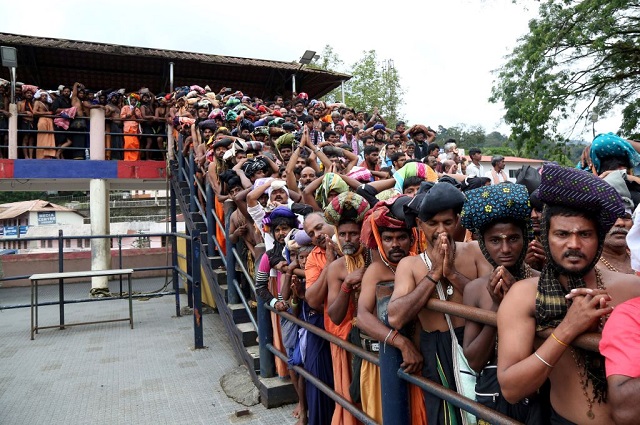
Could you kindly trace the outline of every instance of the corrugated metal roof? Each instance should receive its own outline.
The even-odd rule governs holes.
[[[26,212],[51,211],[60,211],[77,213],[76,211],[66,208],[65,207],[42,200],[31,200],[29,201],[24,201],[4,204],[0,204],[0,220],[11,219],[19,216]]]
[[[76,81],[84,83],[87,87],[95,90],[124,87],[132,91],[146,86],[156,93],[168,91],[168,63],[174,62],[175,87],[194,84],[203,86],[209,84],[215,91],[224,86],[265,98],[278,94],[284,95],[291,90],[291,75],[296,74],[297,92],[306,91],[311,98],[318,98],[339,86],[341,82],[350,79],[350,75],[304,67],[296,62],[286,62],[198,53],[62,39],[38,37],[5,33],[0,33],[0,44],[18,48],[18,80],[47,88],[56,88],[59,84],[71,85]],[[0,71],[0,78],[8,78],[8,70],[3,67]]]

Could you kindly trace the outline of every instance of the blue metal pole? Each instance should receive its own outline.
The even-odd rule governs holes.
[[[275,376],[275,359],[273,353],[268,349],[267,344],[272,344],[273,340],[273,333],[270,312],[264,305],[264,302],[258,298],[257,303],[258,340],[259,342],[260,369],[260,376],[266,378]],[[256,263],[255,267],[257,272],[262,255],[264,252],[264,247],[256,246]]]
[[[196,196],[197,196],[196,188],[195,183],[195,167],[194,154],[192,151],[189,156],[189,165],[187,174],[189,187],[190,199],[189,212],[193,213],[197,212]]]
[[[204,348],[203,341],[202,312],[201,277],[200,256],[201,252],[200,247],[200,231],[194,228],[192,235],[192,278],[193,280],[192,285],[193,307],[194,331],[195,349]]]
[[[170,229],[173,236],[171,236],[172,252],[171,259],[172,257],[172,274],[173,288],[175,293],[176,317],[180,317],[180,302],[179,285],[178,262],[178,251],[177,236],[174,235],[177,233],[177,203],[175,190],[171,184],[170,189],[170,208],[171,220]]]
[[[192,233],[186,225],[185,230],[187,235],[186,242],[186,248],[185,252],[187,259],[186,258],[187,270],[187,274],[191,279],[186,279],[188,307],[193,308],[193,301],[192,296],[193,286],[192,288],[193,279],[192,248],[193,244],[192,239]]]
[[[179,134],[178,139],[178,150],[177,154],[178,160],[178,181],[183,183],[184,179],[183,171],[185,167],[185,161],[182,153],[183,151],[183,138],[182,134]]]
[[[65,329],[64,325],[65,321],[64,316],[64,281],[61,277],[59,280],[59,321],[60,329]],[[64,230],[60,229],[58,235],[58,251],[59,259],[58,264],[59,268],[59,272],[62,273],[64,268],[64,254],[63,247],[64,249],[63,231]],[[19,226],[18,227],[18,236],[20,231]]]
[[[381,344],[379,355],[382,399],[382,403],[383,423],[397,423],[402,424],[409,423],[409,397],[407,383],[399,378],[397,373],[402,361],[401,351],[390,345]],[[381,282],[376,287],[376,300],[378,317],[386,326],[390,326],[387,322],[388,317],[387,308],[389,300],[393,291],[393,282]]]
[[[206,178],[206,210],[207,232],[207,253],[209,257],[213,257],[215,253],[214,235],[216,234],[217,229],[217,225],[215,220],[213,216],[214,202],[214,193],[210,183]]]
[[[236,271],[236,259],[232,251],[240,244],[232,244],[229,238],[230,216],[233,210],[229,209],[225,215],[225,236],[227,243],[226,261],[227,267],[226,266],[227,278],[227,296],[229,304],[237,304],[241,302],[237,289],[233,282],[235,280],[240,283],[241,279],[238,278],[238,274]]]

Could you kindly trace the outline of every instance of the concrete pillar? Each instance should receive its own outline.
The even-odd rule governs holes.
[[[95,108],[90,110],[90,160],[105,160],[105,111],[100,108]]]
[[[170,160],[174,160],[175,158],[175,142],[173,134],[173,125],[168,123],[167,128],[167,141],[168,159]]]
[[[90,209],[91,235],[106,235],[110,234],[109,223],[109,184],[107,180],[101,179],[92,179],[90,182]],[[91,270],[107,270],[111,268],[110,239],[91,239]],[[109,293],[107,277],[93,277],[91,293],[94,296],[104,296]]]
[[[9,159],[18,159],[18,111],[17,104],[13,103],[9,105],[9,111],[11,115],[9,119],[8,128],[8,155]]]

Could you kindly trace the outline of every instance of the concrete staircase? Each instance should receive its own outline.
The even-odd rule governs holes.
[[[201,233],[201,261],[203,273],[202,282],[208,282],[210,290],[214,297],[217,309],[225,325],[229,339],[240,362],[246,365],[256,386],[259,390],[261,395],[261,402],[265,407],[270,408],[297,402],[297,396],[293,386],[289,380],[283,380],[277,377],[267,378],[260,376],[260,360],[258,342],[258,333],[250,319],[249,314],[253,314],[255,320],[255,312],[249,313],[242,303],[238,304],[228,304],[228,295],[227,274],[221,256],[207,257],[207,240],[206,236],[208,231],[216,231],[207,229],[205,221],[200,213],[189,213],[190,195],[188,183],[178,181],[177,177],[178,173],[177,164],[173,163],[171,167],[171,184],[177,196],[177,202],[184,214],[185,225],[189,233],[197,228]]]

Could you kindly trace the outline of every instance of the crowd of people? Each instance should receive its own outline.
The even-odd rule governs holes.
[[[181,87],[168,94],[154,94],[145,88],[125,95],[124,89],[89,93],[78,83],[52,93],[24,84],[19,93],[20,128],[50,130],[68,127],[69,133],[22,134],[23,157],[68,157],[65,148],[82,158],[89,109],[104,108],[109,124],[110,159],[152,158],[151,149],[164,150],[166,123],[171,123],[184,157],[195,157],[194,181],[213,187],[215,212],[228,228],[215,234],[223,250],[235,246],[254,281],[258,299],[375,354],[392,346],[401,352],[404,371],[425,377],[522,422],[532,424],[627,424],[639,417],[637,351],[640,344],[637,309],[640,292],[640,223],[634,228],[633,213],[640,200],[640,179],[630,171],[640,163],[640,143],[606,133],[595,138],[575,169],[547,162],[539,169],[522,169],[514,184],[505,172],[505,158],[495,155],[486,171],[479,148],[468,149],[468,158],[460,154],[455,139],[436,144],[437,133],[424,124],[387,123],[378,110],[358,111],[346,105],[311,99],[304,93],[264,100],[225,87],[216,93],[208,87]],[[383,422],[379,368],[273,313],[274,345],[288,356],[290,365],[276,359],[278,376],[292,380],[300,400],[294,411],[298,424],[357,424],[349,412],[291,369],[298,364],[377,421]],[[475,417],[429,393],[410,385],[411,421],[415,424],[479,423]],[[427,303],[433,298],[497,312],[497,327],[427,309]],[[599,353],[572,345],[582,333],[604,331]],[[7,122],[7,94],[1,90],[0,124]],[[225,218],[224,202],[233,203],[232,213]],[[384,289],[392,295],[386,298],[378,296]]]
[[[637,319],[626,302],[640,296],[640,253],[638,249],[640,226],[632,229],[634,208],[640,201],[640,179],[629,171],[640,163],[640,143],[609,134],[597,136],[575,169],[547,162],[539,169],[523,168],[513,184],[504,172],[504,157],[494,156],[487,171],[480,162],[481,149],[470,148],[468,162],[460,156],[455,139],[446,141],[442,149],[434,142],[437,134],[426,125],[397,123],[391,130],[376,109],[370,113],[311,99],[302,93],[287,101],[279,97],[267,102],[225,89],[218,104],[194,101],[191,112],[174,119],[185,157],[193,155],[198,168],[193,178],[214,188],[216,213],[224,221],[223,202],[233,203],[226,233],[216,234],[222,247],[235,246],[254,279],[257,299],[375,354],[391,346],[401,351],[405,372],[419,374],[524,423],[631,423],[637,417],[638,403],[630,403],[639,373],[620,333],[626,324]],[[275,359],[278,376],[292,380],[300,399],[294,412],[299,424],[354,424],[358,421],[345,409],[293,371],[291,365],[300,365],[377,421],[382,423],[380,373],[378,367],[273,313],[274,346],[287,355],[290,365]],[[438,397],[410,385],[411,421],[415,424],[449,424],[478,423],[477,419]],[[432,298],[497,312],[497,327],[433,311],[425,307]],[[571,345],[582,333],[603,331],[602,354]],[[382,288],[392,292],[386,300],[377,295]],[[615,321],[617,310],[625,310],[628,314]],[[178,98],[181,110],[190,106]]]

